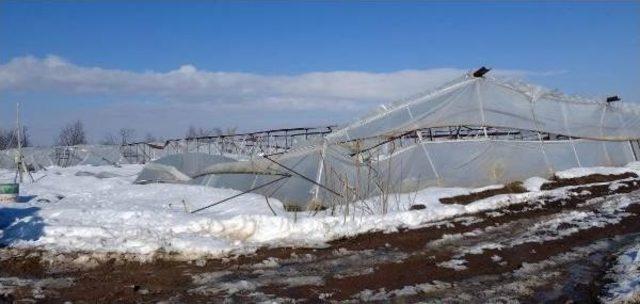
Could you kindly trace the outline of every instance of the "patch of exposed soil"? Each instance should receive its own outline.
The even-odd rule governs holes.
[[[495,189],[491,189],[478,192],[474,192],[469,194],[450,197],[440,199],[440,202],[444,204],[457,204],[466,205],[472,202],[482,199],[502,194],[506,194],[523,193],[528,191],[523,187],[522,182],[516,182],[510,183],[500,188]]]
[[[571,178],[565,179],[554,176],[551,178],[551,182],[543,184],[541,187],[541,190],[550,190],[555,189],[566,186],[586,184],[608,182],[624,179],[631,178],[636,178],[638,177],[635,173],[630,172],[621,174],[606,175],[600,174],[594,174],[575,178]]]

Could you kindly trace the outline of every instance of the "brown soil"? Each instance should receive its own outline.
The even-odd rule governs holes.
[[[559,178],[555,176],[551,178],[551,182],[543,184],[541,188],[543,190],[550,190],[562,187],[574,185],[609,182],[622,179],[631,178],[636,178],[638,177],[635,173],[630,172],[622,174],[610,175],[594,174],[586,176],[574,178],[566,179]]]
[[[441,198],[440,202],[444,204],[460,204],[465,205],[478,200],[502,194],[506,194],[523,193],[528,191],[523,187],[522,182],[516,182],[510,183],[500,188],[496,189],[492,189],[479,192],[476,192],[465,195],[454,196],[454,197]]]
[[[628,173],[613,175],[594,174],[576,178],[562,179],[555,176],[551,178],[549,183],[546,183],[541,186],[541,190],[550,190],[568,186],[584,184],[588,184],[614,181],[629,178],[637,178],[638,176],[634,173]],[[507,184],[500,188],[451,197],[441,198],[440,202],[444,204],[460,204],[465,205],[478,200],[502,194],[508,194],[523,193],[528,191],[523,186],[522,182],[518,181]]]

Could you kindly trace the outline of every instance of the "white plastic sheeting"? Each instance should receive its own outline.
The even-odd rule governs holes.
[[[135,182],[140,184],[161,182],[166,183],[171,183],[188,182],[203,169],[214,164],[222,163],[235,162],[235,160],[227,157],[216,155],[210,155],[202,153],[185,153],[183,154],[177,154],[169,155],[154,161],[147,164],[139,174]]]
[[[22,148],[22,154],[26,163],[36,169],[52,166],[56,166],[65,167],[79,165],[108,165],[130,163],[122,154],[119,146],[79,145],[81,146],[59,147],[30,147]],[[0,168],[10,169],[15,168],[15,161],[16,149],[0,150]]]
[[[319,145],[298,149],[288,153],[268,157],[272,160],[264,158],[255,158],[249,161],[212,165],[199,173],[200,177],[196,179],[197,183],[218,188],[229,188],[244,191],[259,187],[284,176],[290,176],[280,181],[263,188],[252,191],[270,197],[275,197],[289,207],[296,207],[300,209],[320,205],[326,206],[355,199],[355,193],[362,193],[364,189],[354,190],[356,184],[368,183],[367,179],[358,179],[358,173],[357,162],[349,156],[349,151],[338,146]]]
[[[285,153],[272,157],[274,161],[260,157],[234,163],[215,164],[202,170],[193,182],[211,186],[255,192],[279,199],[287,205],[302,209],[319,205],[329,207],[335,204],[359,200],[384,193],[414,192],[430,186],[453,186],[474,187],[512,182],[534,176],[548,177],[556,171],[576,167],[605,166],[621,166],[637,159],[633,146],[640,137],[640,107],[631,105],[571,97],[530,85],[505,83],[494,79],[466,75],[440,88],[390,105],[327,136],[324,141],[309,142]],[[385,143],[387,139],[420,129],[454,126],[472,126],[506,128],[567,136],[568,140],[545,140],[540,136],[538,141],[491,139],[487,137],[452,141],[421,141],[404,148],[394,149],[396,141],[362,153],[368,148]],[[260,189],[254,189],[282,176],[290,175],[281,181]]]
[[[60,150],[55,148],[26,148],[24,153],[27,163],[39,167],[54,165],[65,166],[84,164],[110,164],[151,159],[173,153],[179,154],[148,165],[139,177],[138,182],[173,182],[202,184],[214,187],[250,191],[277,198],[286,205],[303,209],[320,205],[327,207],[346,202],[356,201],[383,193],[414,192],[429,186],[458,186],[471,187],[510,182],[534,176],[549,177],[554,171],[577,167],[604,166],[620,166],[637,159],[640,135],[640,108],[633,105],[575,98],[530,85],[505,83],[491,78],[479,78],[467,75],[440,88],[394,104],[354,122],[320,140],[298,143],[294,149],[268,158],[255,155],[249,160],[234,162],[223,157],[217,159],[205,154],[181,154],[189,152],[223,153],[227,150],[209,151],[212,145],[186,141],[162,150],[149,145],[121,148],[117,146],[84,146],[65,148],[66,157],[60,157]],[[507,128],[563,135],[571,139],[538,141],[482,139],[449,141],[421,141],[401,149],[379,149],[361,153],[365,149],[384,142],[388,138],[419,129],[453,126],[471,126]],[[14,165],[14,151],[1,151],[0,166],[10,168]],[[281,181],[268,184],[285,176]],[[364,159],[369,154],[374,157]]]
[[[609,142],[586,140],[544,141],[474,140],[456,141],[423,142],[401,149],[386,157],[364,163],[353,157],[348,157],[347,151],[330,146],[316,146],[283,155],[273,159],[279,163],[314,181],[310,181],[294,175],[279,182],[254,192],[277,198],[289,206],[296,206],[300,209],[321,205],[325,207],[378,195],[383,191],[390,193],[400,193],[415,192],[430,186],[448,186],[475,187],[493,184],[502,184],[525,179],[532,176],[549,177],[556,171],[577,167],[612,166],[621,166],[636,160],[629,142]],[[229,188],[245,191],[279,178],[274,172],[291,173],[282,167],[264,159],[256,159],[246,162],[214,165],[199,174],[198,183],[221,188]],[[250,171],[264,174],[249,174]],[[324,188],[314,183],[322,184]]]
[[[474,187],[492,184],[502,184],[525,179],[532,176],[549,177],[556,171],[577,167],[614,166],[621,166],[636,160],[629,142],[608,142],[585,140],[548,141],[472,140],[464,141],[425,142],[407,147],[376,163],[383,175],[387,176],[393,192],[410,192],[419,190],[429,186],[451,186]]]
[[[193,153],[200,153],[212,155],[220,155],[227,158],[236,159],[246,159],[248,156],[226,153],[220,154],[219,149],[209,150],[204,147],[200,147],[197,142],[191,141],[178,142],[179,147],[174,147],[163,149],[158,148],[154,145],[136,145],[130,146],[108,145],[86,145],[51,147],[28,147],[22,148],[22,154],[27,164],[37,169],[52,166],[66,167],[80,165],[111,165],[137,163],[144,163],[172,155],[179,155]],[[0,150],[0,168],[11,169],[15,168],[15,161],[16,149],[9,149],[7,150]]]
[[[333,143],[379,136],[396,136],[412,130],[427,128],[466,125],[510,128],[543,132],[581,138],[603,140],[630,140],[640,138],[640,107],[634,105],[591,100],[571,97],[531,85],[507,83],[490,78],[478,78],[468,75],[435,90],[385,107],[327,136],[328,140]]]

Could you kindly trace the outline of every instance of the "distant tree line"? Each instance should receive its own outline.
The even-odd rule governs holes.
[[[68,146],[85,145],[89,143],[83,122],[79,120],[75,120],[63,126],[54,140],[54,144],[58,146]],[[105,134],[103,138],[97,142],[102,145],[117,145],[133,143],[137,141],[149,142],[161,142],[165,139],[156,137],[149,131],[141,140],[136,137],[136,131],[131,128],[120,128],[116,134],[110,132]],[[213,128],[209,129],[190,125],[186,130],[185,138],[191,138],[213,136],[219,136],[225,134],[235,134],[237,128],[227,128],[226,132],[219,128]],[[15,148],[18,146],[16,127],[12,129],[0,129],[0,150]],[[27,147],[31,145],[29,132],[27,127],[23,126],[21,130],[21,136],[22,146]]]
[[[136,136],[136,130],[129,128],[121,128],[116,134],[110,133],[105,134],[103,138],[98,143],[102,145],[113,145],[128,144],[133,143],[138,141],[149,142],[153,142],[162,141],[162,139],[155,137],[151,132],[147,132],[142,140],[139,140]]]
[[[18,148],[18,135],[17,128],[12,128],[10,129],[0,129],[0,150],[7,149]],[[23,147],[30,146],[30,137],[27,126],[22,126],[20,131],[21,145]]]
[[[219,128],[205,129],[201,127],[197,127],[190,125],[187,130],[185,137],[186,138],[206,137],[209,136],[232,135],[236,133],[236,128],[227,128],[226,132]]]
[[[69,146],[82,145],[87,144],[87,140],[83,124],[80,120],[75,121],[66,125],[61,129],[56,141],[56,145],[61,146]]]
[[[61,129],[55,143],[60,146],[68,146],[83,145],[88,143],[87,137],[85,132],[83,123],[79,120],[77,120],[66,125]],[[135,130],[130,128],[121,128],[116,135],[109,133],[105,134],[103,138],[98,143],[102,145],[118,145],[131,143],[135,141]],[[156,140],[151,133],[147,133],[145,140],[154,141]]]

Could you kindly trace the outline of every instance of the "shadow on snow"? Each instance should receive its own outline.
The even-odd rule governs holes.
[[[17,208],[5,207],[0,204],[0,247],[4,247],[19,241],[33,241],[38,239],[42,236],[43,232],[44,223],[42,218],[35,213],[41,209],[37,207]],[[25,197],[23,198],[19,198],[19,200],[24,200],[29,198]]]

